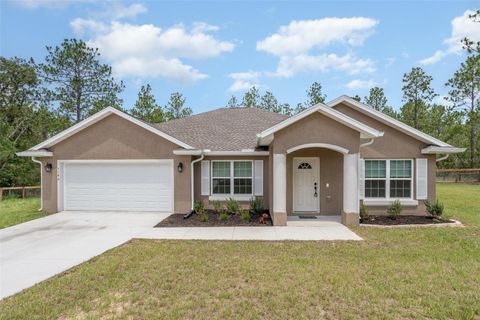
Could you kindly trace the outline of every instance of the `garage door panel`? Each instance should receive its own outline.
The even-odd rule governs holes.
[[[106,162],[102,163],[89,162],[83,163],[66,163],[64,171],[65,210],[98,210],[121,211],[160,211],[169,212],[173,210],[173,181],[172,176],[173,170],[172,161],[164,162],[147,163],[143,162],[115,163]]]

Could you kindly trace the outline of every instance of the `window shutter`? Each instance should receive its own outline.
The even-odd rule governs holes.
[[[263,196],[263,160],[255,160],[254,163],[254,195],[257,196]]]
[[[210,195],[210,161],[208,160],[205,160],[201,161],[201,194],[202,196],[206,196]]]
[[[365,196],[365,163],[364,159],[359,158],[358,163],[358,172],[359,186],[358,184],[359,199],[363,200]]]
[[[428,159],[422,158],[420,159],[416,159],[416,199],[419,200],[423,200],[427,199],[428,195]]]

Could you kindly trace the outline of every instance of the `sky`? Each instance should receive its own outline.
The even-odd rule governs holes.
[[[242,1],[207,2],[199,1],[108,1],[84,0],[70,1],[40,0],[0,1],[0,55],[7,57],[33,58],[38,62],[42,62],[46,54],[45,46],[55,46],[67,38],[80,38],[100,51],[102,61],[111,65],[115,78],[124,81],[125,89],[121,95],[125,109],[131,109],[142,84],[150,84],[158,103],[164,105],[173,91],[182,92],[187,99],[187,105],[197,113],[225,106],[232,94],[240,100],[244,92],[254,85],[262,91],[271,91],[281,103],[289,103],[293,106],[306,100],[306,90],[315,81],[321,82],[328,101],[344,94],[365,97],[372,86],[383,87],[390,104],[397,111],[402,104],[402,76],[413,67],[420,66],[433,77],[433,87],[439,95],[438,102],[448,93],[445,83],[465,59],[466,55],[459,41],[465,36],[480,41],[480,23],[472,23],[468,18],[469,12],[480,8],[480,1],[401,1],[397,2],[361,1],[296,2]]]

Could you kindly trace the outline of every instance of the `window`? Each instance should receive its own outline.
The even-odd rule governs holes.
[[[365,160],[365,198],[411,198],[412,192],[412,160]]]
[[[212,194],[223,195],[253,195],[253,161],[212,161]]]

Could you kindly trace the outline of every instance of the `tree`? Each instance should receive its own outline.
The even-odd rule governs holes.
[[[466,37],[461,40],[463,44],[464,49],[465,49],[470,53],[480,53],[480,41],[474,41]],[[469,15],[469,17],[472,21],[476,23],[480,23],[480,10],[476,10],[475,13]]]
[[[235,108],[239,106],[238,103],[238,102],[237,98],[233,95],[232,95],[227,103],[226,107],[229,108]]]
[[[324,103],[327,96],[322,93],[322,85],[318,82],[314,82],[307,91],[307,101],[305,102],[306,108],[313,106],[319,103]]]
[[[150,85],[148,83],[146,86],[142,85],[138,94],[138,97],[133,108],[129,111],[133,116],[144,121],[152,123],[159,123],[165,121],[164,113],[162,107],[157,104]]]
[[[411,111],[413,118],[413,127],[417,129],[419,128],[418,117],[420,108],[424,107],[428,107],[427,102],[431,101],[436,95],[431,85],[432,77],[424,72],[423,68],[417,67],[413,67],[409,73],[404,74],[403,79],[404,84],[402,88],[403,92],[403,98],[407,103],[409,111]]]
[[[351,98],[357,101],[360,102],[361,102],[361,97],[358,95],[356,95]]]
[[[454,74],[452,78],[447,81],[446,86],[450,87],[449,95],[447,99],[453,103],[454,107],[466,109],[467,119],[467,123],[469,127],[469,135],[470,167],[474,167],[475,163],[475,155],[477,152],[476,129],[479,125],[480,111],[480,54],[468,56],[465,62],[461,64],[460,68]]]
[[[374,87],[369,90],[369,95],[364,97],[364,102],[375,110],[383,112],[385,108],[389,107],[387,105],[388,101],[386,97],[385,96],[383,88],[378,87]]]
[[[260,103],[259,102],[260,98],[259,89],[254,86],[253,86],[246,92],[245,93],[242,102],[243,107],[252,108],[259,107]]]
[[[98,49],[88,47],[82,40],[72,39],[66,39],[60,46],[52,47],[47,46],[48,55],[46,57],[44,63],[38,65],[38,72],[40,77],[47,85],[44,91],[44,95],[50,100],[58,103],[58,110],[68,115],[68,117],[76,122],[80,121],[90,114],[90,110],[95,106],[99,109],[109,106],[121,105],[122,101],[117,95],[123,90],[124,86],[122,82],[116,83],[112,76],[111,67],[105,64],[100,63]]]
[[[259,106],[262,109],[273,112],[279,113],[282,111],[277,99],[275,97],[270,91],[266,91],[264,95],[261,98]]]
[[[166,106],[165,107],[167,120],[177,119],[192,115],[192,109],[189,107],[185,107],[186,98],[184,98],[182,94],[178,92],[175,92],[171,94],[170,99]]]
[[[284,103],[280,106],[281,110],[280,114],[281,113],[285,115],[289,116],[293,115],[293,111],[294,111],[291,107],[289,103]]]

